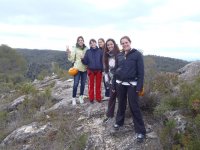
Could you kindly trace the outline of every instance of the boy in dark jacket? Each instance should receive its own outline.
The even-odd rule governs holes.
[[[102,79],[103,63],[102,64],[103,51],[99,49],[96,45],[96,41],[95,39],[91,39],[89,43],[90,45],[90,49],[87,50],[85,55],[83,59],[82,60],[83,64],[87,65],[87,72],[89,77],[88,90],[89,99],[91,103],[93,103],[96,95],[96,100],[97,102],[101,102],[102,99],[101,94],[101,83]],[[96,91],[94,93],[94,87]],[[93,94],[96,93],[95,95]],[[96,85],[96,89],[95,87]]]

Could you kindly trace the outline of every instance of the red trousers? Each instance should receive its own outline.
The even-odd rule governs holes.
[[[102,75],[102,71],[92,71],[88,69],[88,71],[87,69],[89,79],[88,84],[88,91],[89,99],[91,102],[94,101],[95,97],[94,94],[95,96],[94,92],[95,90],[96,96],[96,100],[99,102],[101,102],[101,89]]]

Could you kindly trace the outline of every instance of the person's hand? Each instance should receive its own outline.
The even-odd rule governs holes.
[[[144,86],[141,91],[136,91],[138,94],[138,96],[144,96]]]

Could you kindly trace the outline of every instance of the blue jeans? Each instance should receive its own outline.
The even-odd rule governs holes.
[[[73,98],[76,97],[78,85],[79,85],[79,80],[81,80],[80,83],[81,81],[80,91],[80,95],[83,95],[85,87],[85,85],[87,77],[87,71],[84,72],[78,71],[78,74],[74,76],[73,92],[72,95]]]

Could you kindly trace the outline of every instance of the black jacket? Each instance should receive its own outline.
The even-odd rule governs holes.
[[[116,59],[116,63],[114,77],[113,83],[115,89],[115,80],[118,79],[118,80],[126,82],[137,81],[137,84],[136,91],[141,91],[143,86],[144,78],[144,67],[143,56],[138,50],[134,49],[133,49],[126,55],[125,56],[125,52],[122,52],[117,55]]]
[[[85,55],[83,59],[82,58],[82,63],[86,65],[87,65],[88,68],[93,71],[99,71],[97,70],[103,71],[103,64],[102,59],[103,55],[103,51],[97,47],[95,49],[91,48],[87,50]]]

